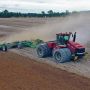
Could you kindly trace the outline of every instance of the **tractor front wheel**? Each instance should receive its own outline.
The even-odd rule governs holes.
[[[71,60],[71,53],[69,49],[68,48],[65,48],[61,49],[55,49],[53,52],[53,56],[57,63],[63,63]]]

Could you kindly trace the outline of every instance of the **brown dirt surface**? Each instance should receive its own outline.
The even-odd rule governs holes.
[[[12,37],[15,33],[15,36],[17,34],[21,34],[24,30],[26,32],[30,30],[31,30],[32,26],[33,27],[35,28],[36,26],[36,30],[38,26],[41,26],[47,22],[47,19],[39,18],[0,18],[0,41],[2,41],[6,42],[8,40],[5,40],[11,36],[13,39],[15,37]]]
[[[76,74],[69,73],[65,71],[55,68],[52,67],[46,64],[40,63],[25,57],[22,57],[19,55],[9,52],[6,53],[0,52],[0,90],[90,90],[90,79],[76,75]]]
[[[41,18],[0,18],[0,25],[12,26],[17,27],[24,27],[22,26],[26,27],[30,27],[35,26],[42,24],[44,24],[46,20],[44,20]]]

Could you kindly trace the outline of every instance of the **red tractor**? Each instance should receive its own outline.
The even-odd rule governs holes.
[[[65,32],[67,33],[62,33],[56,34],[56,40],[55,41],[51,41],[43,43],[37,46],[37,55],[41,58],[52,56],[53,56],[56,61],[57,62],[61,63],[65,62],[70,61],[73,59],[77,58],[78,59],[82,58],[85,54],[85,47],[81,45],[80,44],[75,42],[76,38],[76,31],[73,35],[70,31],[69,33]],[[74,40],[70,40],[71,35],[73,38],[72,39]]]

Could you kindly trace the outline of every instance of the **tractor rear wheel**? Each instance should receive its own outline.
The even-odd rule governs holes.
[[[50,56],[52,54],[52,50],[48,47],[47,43],[42,44],[38,45],[36,51],[37,49],[37,55],[41,58]]]
[[[53,51],[53,56],[57,63],[63,63],[71,60],[71,53],[69,49],[68,48],[65,48],[61,49],[57,49]]]

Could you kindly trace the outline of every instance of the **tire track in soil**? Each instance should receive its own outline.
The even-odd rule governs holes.
[[[88,78],[82,77],[75,74],[69,73],[60,69],[56,69],[56,68],[49,66],[51,65],[40,63],[41,62],[37,62],[32,59],[24,57],[20,55],[16,54],[12,52],[8,52],[6,53],[0,52],[0,90],[90,90],[90,79]]]
[[[28,57],[35,60],[36,61],[43,63],[46,63],[57,68],[60,68],[67,71],[78,74],[82,76],[84,76],[90,78],[90,60],[81,60],[77,62],[73,62],[61,63],[57,64],[59,63],[56,63],[52,57],[42,58],[38,58],[37,54],[36,53],[35,49],[27,48],[23,48],[25,49],[14,49],[10,51],[12,51],[23,56]]]

